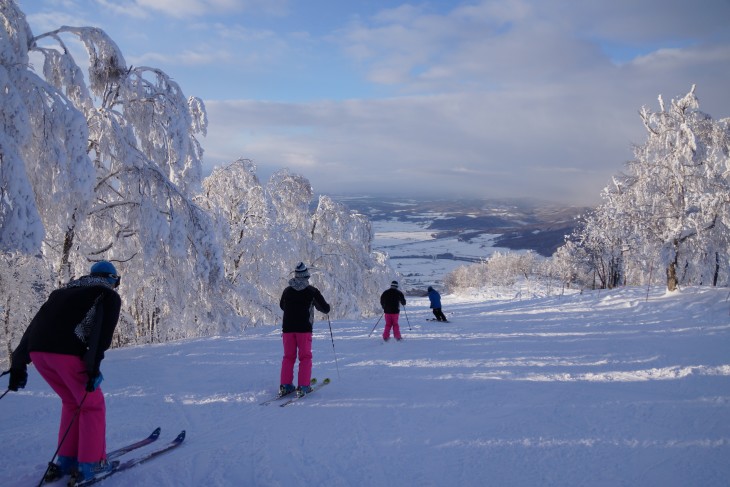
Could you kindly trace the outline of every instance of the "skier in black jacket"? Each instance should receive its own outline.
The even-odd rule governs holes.
[[[326,315],[330,310],[330,306],[317,288],[309,284],[310,275],[307,266],[301,261],[295,269],[295,277],[289,281],[289,286],[284,290],[280,300],[280,307],[283,311],[282,332],[284,355],[282,361],[280,377],[280,395],[289,394],[295,390],[293,383],[295,363],[298,355],[299,362],[297,395],[303,395],[311,392],[312,344],[312,335],[314,319],[314,308]]]
[[[106,413],[103,393],[99,386],[103,378],[99,368],[105,352],[110,346],[121,308],[121,299],[115,290],[121,279],[113,265],[106,261],[99,261],[91,267],[90,275],[81,277],[52,292],[34,317],[12,355],[9,389],[13,391],[24,388],[27,382],[27,364],[33,363],[41,376],[62,399],[62,409],[58,440],[59,444],[57,463],[50,463],[44,481],[52,481],[70,473],[78,474],[77,480],[82,480],[111,469],[111,465],[106,460],[105,419]]]
[[[390,288],[382,293],[380,299],[380,303],[384,310],[385,322],[385,326],[383,334],[383,340],[387,342],[390,338],[390,332],[392,327],[394,337],[399,342],[402,338],[398,324],[399,319],[400,305],[406,306],[406,300],[403,293],[399,290],[399,286],[398,282],[394,280],[391,284]]]

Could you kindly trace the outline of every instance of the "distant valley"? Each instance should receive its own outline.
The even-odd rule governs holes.
[[[440,283],[444,275],[457,266],[480,261],[499,250],[532,250],[544,256],[551,256],[564,242],[564,238],[575,229],[579,216],[591,209],[584,207],[567,207],[528,199],[514,200],[437,199],[427,200],[408,198],[342,195],[330,197],[344,204],[352,210],[365,215],[371,220],[375,234],[374,248],[388,253],[391,261],[411,287],[419,288]]]
[[[548,203],[524,199],[520,200],[419,200],[410,198],[337,196],[333,198],[345,204],[351,209],[368,216],[371,221],[398,221],[418,224],[428,230],[433,230],[438,239],[455,237],[466,242],[484,234],[499,235],[494,241],[495,246],[516,250],[532,250],[548,257],[564,242],[564,237],[572,232],[576,225],[578,216],[591,209],[583,207],[566,207]]]

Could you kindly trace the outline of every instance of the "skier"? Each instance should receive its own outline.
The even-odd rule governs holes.
[[[282,328],[282,335],[284,352],[281,369],[279,394],[282,396],[295,391],[293,383],[294,375],[294,366],[298,355],[299,362],[297,395],[301,396],[311,392],[312,346],[312,334],[314,318],[314,308],[327,315],[330,310],[330,306],[317,288],[309,284],[310,275],[307,266],[301,261],[295,269],[295,277],[289,281],[289,286],[283,291],[280,301],[280,307],[283,311]]]
[[[27,382],[27,364],[32,362],[39,373],[63,401],[58,438],[58,455],[56,463],[50,462],[43,481],[49,482],[70,474],[75,475],[78,482],[112,470],[112,466],[106,459],[106,411],[104,397],[100,385],[103,379],[100,368],[104,353],[110,346],[121,308],[121,299],[115,290],[119,286],[121,277],[109,261],[100,261],[92,265],[89,275],[81,277],[52,292],[32,320],[12,355],[9,389],[13,391],[24,388]]]
[[[383,340],[387,342],[390,338],[390,332],[392,327],[394,337],[398,341],[402,340],[399,327],[399,320],[400,304],[406,306],[406,300],[403,293],[399,289],[399,283],[395,280],[391,282],[390,288],[382,293],[380,299],[380,303],[384,310],[385,322],[385,328],[383,334]]]
[[[433,287],[429,286],[427,290],[428,290],[428,295],[430,302],[430,307],[437,321],[449,322],[446,318],[441,309],[441,299],[440,295]]]

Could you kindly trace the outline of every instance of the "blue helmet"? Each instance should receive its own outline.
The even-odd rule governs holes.
[[[106,279],[116,287],[119,285],[121,277],[117,272],[117,271],[113,264],[107,261],[100,261],[93,264],[90,270],[90,274],[91,276],[108,278]]]

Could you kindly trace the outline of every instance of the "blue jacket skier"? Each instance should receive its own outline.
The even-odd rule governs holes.
[[[437,321],[442,322],[446,322],[448,321],[443,313],[441,309],[441,299],[440,295],[433,287],[429,286],[428,289],[428,295],[430,302],[430,307]]]

